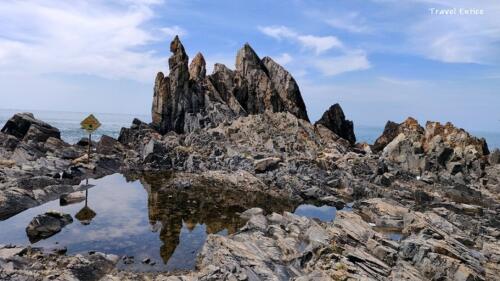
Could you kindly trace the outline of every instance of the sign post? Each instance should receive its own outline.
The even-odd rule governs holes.
[[[81,128],[87,132],[89,136],[88,141],[88,154],[87,163],[90,163],[91,151],[91,134],[101,126],[100,122],[97,119],[93,114],[90,114],[89,116],[84,119],[81,123]]]
[[[89,135],[88,140],[88,151],[87,164],[90,164],[91,152],[91,137],[92,133],[96,131],[101,125],[101,124],[96,117],[92,114],[91,114],[83,120],[80,124],[81,124],[81,129],[85,130],[88,134]],[[88,186],[88,178],[87,176],[86,183],[87,188]],[[88,189],[86,189],[86,201],[87,199],[87,195]]]

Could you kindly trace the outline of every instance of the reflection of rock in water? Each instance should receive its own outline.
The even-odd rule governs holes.
[[[155,174],[144,174],[139,177],[148,194],[149,219],[152,226],[160,222],[162,226],[160,233],[160,238],[164,244],[161,248],[161,256],[166,264],[180,242],[180,235],[183,224],[190,230],[194,229],[197,224],[204,224],[208,234],[217,233],[226,229],[229,234],[234,233],[246,223],[237,214],[250,208],[259,206],[269,212],[293,211],[297,204],[287,198],[278,198],[262,192],[243,190],[234,184],[215,179],[192,174]]]

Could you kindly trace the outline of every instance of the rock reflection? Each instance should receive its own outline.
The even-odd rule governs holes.
[[[160,238],[163,243],[159,253],[166,264],[180,243],[180,236],[183,226],[192,231],[198,224],[205,225],[207,234],[214,234],[225,230],[228,234],[232,234],[244,225],[245,221],[239,217],[239,213],[253,207],[262,207],[267,213],[274,212],[293,211],[298,204],[287,198],[274,197],[262,192],[240,190],[237,186],[227,183],[221,183],[220,181],[191,174],[150,173],[139,175],[128,175],[129,179],[139,179],[148,193],[148,199],[149,219],[152,231],[158,228],[161,223]]]

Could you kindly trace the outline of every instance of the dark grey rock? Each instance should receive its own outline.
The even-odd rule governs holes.
[[[315,124],[320,124],[324,126],[329,129],[342,138],[346,139],[352,144],[356,143],[356,138],[354,133],[353,122],[349,120],[346,120],[344,113],[342,109],[338,103],[331,106]]]
[[[50,137],[60,139],[60,131],[56,128],[46,123],[35,118],[32,113],[20,113],[16,114],[8,120],[2,129],[1,132],[14,136],[19,139],[32,140],[38,142],[43,142]]]
[[[124,150],[122,147],[121,143],[117,140],[109,136],[105,135],[103,135],[97,144],[96,148],[96,152],[99,154],[109,155],[113,154],[117,154],[123,151]]]
[[[385,126],[382,134],[375,142],[372,148],[373,152],[378,152],[380,151],[398,135],[398,129],[399,125],[397,123],[390,121],[388,121]]]
[[[61,231],[63,227],[73,222],[71,215],[52,211],[36,216],[29,224],[26,229],[26,232],[31,243],[34,243],[42,239],[48,238]]]

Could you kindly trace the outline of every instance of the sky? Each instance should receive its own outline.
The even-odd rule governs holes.
[[[168,72],[169,43],[175,35],[179,35],[191,59],[199,51],[205,55],[209,74],[217,61],[233,69],[237,52],[247,41],[261,57],[270,56],[288,69],[298,82],[312,122],[317,120],[331,104],[340,103],[347,117],[357,125],[382,127],[388,119],[399,122],[411,115],[424,124],[428,120],[454,123],[469,130],[482,131],[500,131],[500,0],[408,0],[266,1],[262,0],[242,1],[228,0],[214,1],[192,0],[77,0],[67,1],[43,0],[23,1],[3,0],[0,5],[0,109],[46,110],[146,114],[150,113],[154,79],[158,71]],[[450,9],[456,9],[450,14],[443,14]]]

